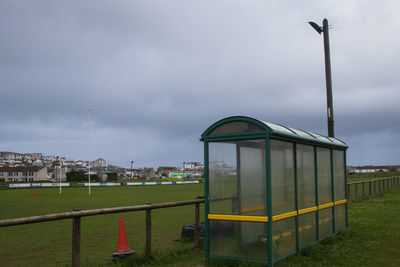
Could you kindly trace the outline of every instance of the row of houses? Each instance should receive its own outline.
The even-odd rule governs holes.
[[[117,178],[130,180],[131,179],[149,179],[169,177],[176,178],[198,178],[203,177],[203,165],[199,163],[191,164],[186,165],[186,168],[180,168],[169,166],[160,166],[156,171],[152,168],[148,168],[126,169],[115,166],[107,166],[105,161],[101,159],[95,164],[91,164],[90,175],[99,181],[106,181]],[[71,178],[74,174],[78,180],[88,176],[89,172],[89,168],[84,164],[75,164],[72,166],[59,165],[57,163],[54,167],[32,166],[4,166],[0,167],[0,181],[9,182],[26,182],[49,181],[55,182],[62,181],[66,181],[68,176]]]
[[[376,166],[370,165],[367,165],[363,166],[348,166],[347,169],[349,173],[364,173],[383,172],[396,171],[400,171],[400,165],[386,165]]]
[[[94,168],[104,168],[108,166],[106,161],[102,158],[97,159],[93,161],[89,161],[77,160],[78,161],[69,160],[64,157],[55,156],[49,155],[44,155],[41,153],[27,153],[5,152],[0,152],[0,166],[12,166],[16,167],[21,166],[21,167],[29,165],[31,166],[44,167],[50,168],[56,165],[60,165],[60,161],[62,166],[73,167],[88,167],[89,165]]]

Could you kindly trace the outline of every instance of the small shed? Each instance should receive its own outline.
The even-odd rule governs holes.
[[[223,119],[211,125],[202,135],[201,139],[204,143],[205,169],[205,208],[206,230],[206,259],[216,258],[251,261],[272,265],[319,241],[347,228],[346,155],[347,145],[338,139],[262,121],[250,117],[236,116]]]

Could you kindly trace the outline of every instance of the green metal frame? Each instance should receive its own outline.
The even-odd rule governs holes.
[[[347,174],[346,167],[347,162],[346,153],[344,153],[344,169],[345,177],[344,175],[345,179],[345,199],[348,199],[347,181]],[[346,205],[345,210],[346,230],[348,227],[348,203],[344,204]]]
[[[271,147],[269,134],[267,134],[266,137],[265,147],[266,159],[266,191],[267,197],[266,195],[267,204],[266,202],[267,211],[267,215],[269,219],[267,225],[267,262],[271,267],[273,264],[273,253],[272,248],[273,250],[272,229],[272,204],[271,183],[271,152],[270,147]]]
[[[341,141],[343,145],[318,139],[306,138],[297,134],[289,128],[279,125],[294,133],[292,134],[285,133],[272,129],[263,122],[249,117],[239,116],[224,118],[211,125],[202,135],[200,140],[204,142],[204,167],[205,187],[205,205],[206,243],[206,259],[219,259],[249,262],[262,263],[271,266],[295,254],[299,251],[305,248],[299,248],[299,239],[298,234],[299,230],[298,219],[299,214],[295,218],[296,224],[296,250],[284,256],[274,260],[273,257],[273,249],[272,230],[273,222],[272,218],[271,169],[271,146],[270,142],[271,138],[281,140],[288,141],[293,144],[294,164],[295,208],[298,210],[297,165],[297,148],[296,144],[305,144],[313,146],[314,152],[315,191],[315,204],[317,207],[319,203],[318,178],[318,156],[317,147],[330,148],[331,178],[332,202],[335,202],[334,179],[334,168],[333,149],[341,150],[345,152],[348,147]],[[209,211],[209,142],[221,142],[243,140],[248,140],[251,139],[265,139],[266,194],[266,204],[268,220],[266,224],[267,232],[267,257],[266,261],[230,257],[216,256],[210,255],[209,221],[208,217]],[[217,128],[227,123],[232,122],[245,122],[253,124],[264,130],[262,131],[246,132],[215,135],[208,135]],[[311,244],[322,241],[319,237],[319,210],[315,211],[316,229],[316,241]],[[335,205],[332,206],[332,234],[327,237],[335,234]],[[345,184],[347,184],[346,161],[346,152],[344,154]],[[348,227],[348,223],[347,202],[346,205],[346,227]],[[347,186],[345,186],[345,192],[346,200],[348,195]]]
[[[209,156],[208,141],[204,142],[204,177],[205,179],[204,183],[205,189],[204,187],[205,197],[205,225],[207,230],[205,232],[205,238],[206,236],[205,245],[206,259],[210,259],[210,255],[209,230],[208,232],[209,226],[209,222],[208,218],[209,210],[209,200],[208,202],[209,196],[209,163],[208,165],[209,160]]]
[[[317,207],[319,205],[319,201],[318,176],[318,153],[317,146],[314,146],[314,160],[315,178],[315,203]],[[318,241],[320,240],[319,233],[319,212],[318,210],[314,213],[316,213],[316,241]]]
[[[298,186],[297,159],[297,147],[296,143],[293,143],[294,164],[294,178],[295,196],[295,210],[299,210],[298,201]],[[296,251],[299,251],[299,234],[298,236],[299,230],[299,216],[296,216],[295,219],[296,237]]]
[[[335,200],[335,191],[334,174],[334,168],[335,170],[334,160],[333,149],[330,149],[331,168],[331,186],[332,202],[336,201]],[[332,233],[336,233],[335,228],[335,206],[333,206],[332,209]]]

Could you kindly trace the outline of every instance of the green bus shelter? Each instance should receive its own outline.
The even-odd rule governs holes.
[[[250,117],[236,116],[223,119],[210,126],[202,135],[201,139],[204,143],[205,169],[206,255],[207,259],[228,259],[245,261],[260,262],[270,266],[290,256],[312,244],[318,242],[347,228],[346,155],[347,145],[338,139],[262,121]]]

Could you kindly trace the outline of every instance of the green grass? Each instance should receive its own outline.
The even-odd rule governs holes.
[[[88,188],[64,188],[61,196],[58,192],[58,188],[14,189],[0,190],[0,219],[22,217],[70,211],[75,208],[86,209],[126,206],[177,201],[193,199],[199,195],[203,195],[203,184],[189,184],[185,185],[148,186],[132,187],[92,187],[92,195],[88,196]],[[43,223],[0,228],[0,257],[8,260],[0,265],[4,266],[42,266],[69,266],[71,257],[71,241],[72,219],[64,220]],[[145,211],[85,217],[81,221],[81,258],[82,266],[88,266],[107,265],[111,263],[111,254],[116,251],[118,240],[118,229],[119,215],[123,216],[129,244],[139,254],[144,255]],[[181,226],[194,223],[194,205],[156,210],[152,210],[152,249],[156,255],[172,253],[176,251],[184,251],[193,247],[192,243],[173,241],[180,238]],[[37,192],[38,199],[34,199]]]
[[[259,266],[255,264],[214,261],[206,264],[204,260],[204,250],[193,250],[193,242],[175,242],[179,238],[182,225],[194,223],[194,206],[152,211],[153,227],[153,250],[154,256],[151,260],[144,257],[144,212],[135,212],[82,218],[81,266],[107,266],[111,264],[111,254],[117,249],[118,229],[118,216],[123,215],[130,247],[139,253],[116,266]],[[400,188],[395,188],[382,196],[378,196],[361,201],[349,202],[349,229],[320,243],[305,249],[301,253],[282,262],[277,266],[400,266],[400,230]],[[87,196],[87,188],[76,188],[64,189],[63,195],[59,195],[57,189],[34,189],[0,190],[0,219],[69,211],[75,208],[89,209],[143,204],[149,202],[156,203],[191,199],[203,194],[203,184],[187,185],[134,187],[93,188],[92,196]],[[0,229],[0,256],[3,260],[1,266],[66,266],[70,265],[71,247],[71,220],[10,227]],[[36,191],[39,199],[33,198]]]

